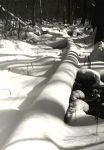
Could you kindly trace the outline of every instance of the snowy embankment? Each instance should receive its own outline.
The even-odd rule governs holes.
[[[28,97],[28,93],[34,88],[33,100],[28,102],[30,103],[26,105],[28,106],[27,107],[31,105],[35,97],[38,93],[40,93],[42,86],[45,82],[45,78],[46,79],[54,72],[57,67],[56,65],[53,69],[54,63],[58,65],[60,60],[60,56],[59,56],[62,51],[57,49],[52,49],[51,47],[43,45],[39,45],[35,46],[21,41],[9,40],[0,40],[0,92],[0,119],[1,117],[0,124],[0,148],[6,141],[6,140],[10,134],[13,130],[13,129],[21,118],[21,116],[20,111],[18,107],[22,104],[23,104],[27,97]],[[49,71],[52,67],[53,71]]]
[[[104,136],[103,121],[99,119],[99,127],[96,136],[96,122],[94,117],[87,115],[81,110],[78,111],[77,120],[73,120],[74,126],[64,124],[63,120],[65,112],[67,108],[69,99],[71,92],[72,87],[78,70],[76,63],[78,63],[77,56],[78,50],[74,44],[70,42],[71,46],[68,50],[72,52],[68,52],[66,57],[60,65],[60,59],[59,54],[62,54],[60,50],[56,50],[49,48],[51,47],[44,46],[44,49],[42,49],[38,46],[32,46],[29,48],[27,43],[25,48],[23,42],[23,48],[20,47],[21,43],[18,42],[14,44],[14,48],[12,47],[6,48],[5,52],[1,54],[2,60],[0,64],[1,65],[0,78],[1,76],[0,87],[1,91],[0,105],[1,109],[0,113],[1,117],[0,128],[0,134],[1,139],[0,141],[1,147],[3,146],[2,150],[6,150],[29,149],[33,150],[34,148],[38,150],[46,149],[53,150],[86,149],[99,149],[103,149],[103,140]],[[73,55],[72,54],[74,51],[74,56],[72,60],[71,59]],[[32,76],[25,76],[27,75],[34,75]],[[10,52],[14,49],[14,52]],[[21,74],[15,74],[19,72]],[[44,52],[44,57],[42,56]],[[100,148],[98,147],[100,144]],[[4,92],[4,94],[1,93]]]
[[[0,79],[1,77],[0,86],[0,95],[1,93],[3,97],[6,98],[10,97],[10,101],[12,102],[13,101],[12,98],[15,99],[17,99],[26,95],[26,91],[28,93],[29,89],[31,92],[31,87],[35,86],[36,85],[40,82],[45,79],[52,74],[51,70],[49,73],[49,71],[54,65],[55,64],[59,64],[60,58],[61,57],[60,55],[62,51],[57,49],[52,49],[51,47],[43,45],[36,45],[36,46],[23,42],[19,41],[7,40],[0,40]],[[55,66],[53,70],[55,70],[56,67]],[[33,81],[33,86],[32,84]],[[27,91],[24,90],[26,89]],[[19,94],[22,93],[21,95]]]
[[[20,112],[31,106],[34,101],[35,97],[37,97],[42,90],[47,80],[55,71],[60,63],[60,54],[62,54],[62,50],[56,49],[51,49],[53,48],[45,45],[32,45],[25,42],[13,40],[0,40],[0,92],[0,114],[1,118],[0,123],[0,148],[4,144],[10,135],[11,134],[21,118],[23,113]],[[21,111],[19,107],[19,106],[22,106]],[[32,89],[34,92],[31,93]]]

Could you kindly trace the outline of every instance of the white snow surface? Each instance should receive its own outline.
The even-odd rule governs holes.
[[[62,51],[57,49],[55,50],[50,47],[46,46],[33,45],[23,42],[19,41],[7,40],[0,40],[0,83],[0,149],[4,150],[20,150],[25,149],[25,150],[29,149],[33,150],[34,149],[41,150],[43,149],[50,150],[104,150],[104,121],[101,119],[99,119],[99,124],[98,129],[96,121],[94,117],[86,114],[80,110],[77,113],[77,119],[72,119],[71,125],[67,125],[61,120],[53,116],[43,114],[43,116],[38,115],[34,117],[34,109],[29,113],[26,112],[28,107],[31,108],[31,106],[44,87],[47,83],[47,82],[54,73],[60,63],[61,59],[60,55]],[[5,144],[11,136],[18,134],[17,139],[11,139],[11,145]],[[30,116],[31,113],[32,115],[29,120],[30,121],[26,120],[26,116]],[[41,134],[41,130],[43,132],[44,129],[48,132]],[[19,138],[19,134],[22,134],[21,139]],[[85,52],[81,48],[81,53]],[[31,98],[29,102],[28,97]],[[18,127],[16,132],[16,126]]]

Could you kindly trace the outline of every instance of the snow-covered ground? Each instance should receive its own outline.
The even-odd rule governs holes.
[[[47,79],[54,73],[60,63],[60,55],[62,52],[62,50],[54,49],[48,46],[42,45],[32,45],[25,42],[18,41],[12,40],[0,40],[0,92],[0,148],[6,141],[6,140],[11,133],[18,122],[21,119],[22,115],[20,112],[31,107],[32,104],[37,96],[38,96],[45,84]],[[33,90],[35,92],[30,92]],[[32,98],[27,98],[30,97]]]
[[[80,150],[104,150],[104,124],[103,120],[99,119],[99,125],[98,127],[94,117],[86,114],[80,110],[76,113],[76,119],[73,118],[71,125],[67,125],[60,119],[54,116],[43,114],[43,116],[35,116],[34,111],[35,111],[32,106],[34,102],[39,96],[42,92],[47,83],[54,74],[61,63],[63,51],[59,49],[52,49],[51,47],[44,45],[32,45],[24,42],[12,40],[0,40],[0,101],[0,148],[5,144],[3,143],[7,143],[8,139],[11,139],[4,149],[11,150],[24,149],[38,149],[40,150],[45,148],[48,150],[67,150],[71,149]],[[86,39],[86,43],[83,43],[82,40],[77,41],[77,38],[75,41],[79,48],[81,58],[86,55],[90,55],[93,50],[93,45],[88,44]],[[61,90],[60,89],[57,95],[61,95]],[[53,110],[56,112],[58,110]],[[11,133],[13,133],[10,138]],[[80,63],[84,63],[83,61]]]

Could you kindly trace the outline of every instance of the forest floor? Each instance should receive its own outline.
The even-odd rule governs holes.
[[[58,48],[54,49],[50,46],[47,46],[47,45],[43,43],[33,44],[25,43],[27,42],[21,40],[7,39],[1,39],[0,42],[0,98],[0,148],[5,142],[7,137],[10,133],[9,134],[8,128],[12,128],[12,124],[18,120],[16,116],[17,116],[17,112],[21,111],[28,109],[32,104],[34,100],[39,94],[46,83],[46,82],[54,73],[57,69],[63,59],[65,52],[67,48],[59,49]],[[86,137],[86,133],[84,138],[78,138],[78,140],[74,141],[73,144],[78,147],[74,149],[78,149],[91,150],[93,149],[96,150],[101,149],[103,150],[104,146],[103,142],[104,134],[104,124],[103,120],[99,119],[98,135],[96,132],[97,125],[95,119],[91,116],[85,117],[86,119],[81,120],[77,120],[77,125],[73,127],[81,129],[80,130],[82,133],[84,129],[85,131],[86,132],[91,133],[90,137]],[[85,60],[85,56],[87,56],[91,54],[91,52],[98,48],[102,43],[102,50],[103,48],[103,42],[98,45],[94,46],[93,44],[94,36],[93,34],[91,35],[83,33],[83,34],[76,37],[76,36],[71,37],[78,47],[79,48],[80,56],[80,65],[84,64],[83,65],[88,63],[89,62],[84,62]],[[59,32],[57,29],[49,28],[50,32],[55,34],[58,33],[56,36],[58,38],[58,34],[62,33],[62,36],[65,37],[70,38],[66,32],[64,30]],[[94,54],[95,58],[95,62],[101,59],[102,62],[102,58],[97,58],[101,56],[95,56]],[[81,139],[82,141],[83,140],[86,146],[84,148],[82,143],[82,149],[81,147]],[[80,26],[80,28],[77,28],[82,31],[83,30]],[[53,34],[47,34],[48,37],[52,35]],[[80,144],[80,148],[77,148],[79,147]],[[70,135],[71,137],[71,132]],[[84,137],[84,132],[83,134]],[[69,148],[70,150],[70,145]]]

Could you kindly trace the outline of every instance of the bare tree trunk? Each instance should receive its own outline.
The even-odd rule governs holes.
[[[100,0],[95,0],[95,25],[97,28],[97,29],[94,42],[95,44],[99,42],[104,40],[104,19],[102,17],[104,13],[104,1],[102,0],[98,1]]]
[[[39,1],[40,5],[40,22],[42,25],[42,1],[41,0]]]
[[[88,1],[84,0],[82,6],[83,6],[82,13],[82,18],[81,22],[84,26],[85,22],[87,13],[86,7],[87,9],[87,2]]]
[[[73,23],[72,16],[72,0],[65,0],[65,21],[66,19],[65,23],[67,23],[72,24]]]
[[[36,25],[35,24],[35,4],[36,0],[32,0],[32,26]]]

